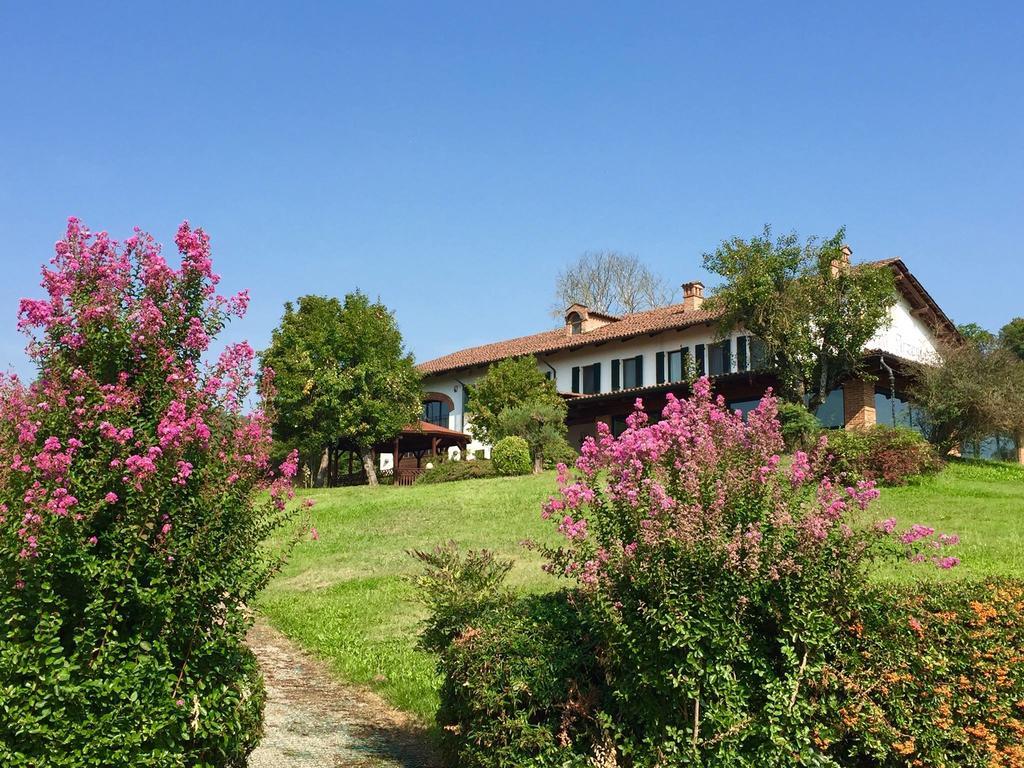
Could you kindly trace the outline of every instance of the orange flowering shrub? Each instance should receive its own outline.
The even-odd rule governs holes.
[[[847,652],[837,666],[828,670],[820,681],[822,695],[834,698],[835,722],[819,734],[819,741],[842,764],[897,766],[1024,768],[1024,582],[998,581],[981,583],[963,582],[931,587],[924,591],[883,592],[847,631]]]

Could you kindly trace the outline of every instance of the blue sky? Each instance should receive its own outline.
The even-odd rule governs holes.
[[[306,293],[343,294],[358,287],[392,307],[417,359],[549,327],[553,279],[559,267],[590,248],[634,252],[675,284],[703,276],[700,256],[726,237],[755,234],[767,222],[778,230],[823,235],[845,224],[856,261],[900,255],[953,318],[995,328],[1024,310],[1024,238],[1024,10],[1016,3],[703,3],[432,3],[104,3],[102,8],[0,0],[0,366],[28,372],[14,324],[18,298],[39,295],[38,272],[71,213],[119,238],[139,224],[171,248],[174,227],[185,217],[208,230],[225,290],[252,289],[250,315],[226,333],[264,346],[286,300]]]

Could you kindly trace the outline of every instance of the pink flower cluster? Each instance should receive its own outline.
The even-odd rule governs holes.
[[[138,230],[122,244],[72,218],[41,280],[47,297],[21,301],[17,324],[29,337],[29,352],[41,370],[40,378],[28,387],[14,376],[0,376],[0,537],[11,536],[23,568],[43,557],[66,535],[92,552],[122,520],[120,509],[154,516],[128,537],[167,547],[175,522],[170,518],[184,494],[217,495],[230,486],[234,496],[270,491],[271,504],[284,509],[297,468],[297,455],[289,456],[276,477],[270,465],[270,418],[261,410],[244,412],[255,384],[253,349],[246,343],[230,344],[212,364],[202,361],[214,336],[232,316],[243,315],[250,299],[247,291],[230,298],[217,295],[208,235],[183,223],[174,238],[182,260],[177,269],[166,262],[153,238]],[[167,550],[162,560],[173,567],[175,555]],[[171,504],[161,500],[167,494],[179,495]],[[17,581],[28,582],[28,570]]]
[[[917,526],[897,540],[895,519],[865,529],[858,517],[880,494],[873,482],[842,483],[826,475],[827,441],[823,440],[812,452],[797,451],[787,466],[781,460],[782,442],[775,400],[770,391],[746,417],[727,408],[723,399],[712,395],[708,379],[695,381],[692,397],[683,401],[669,394],[659,422],[651,423],[639,400],[625,430],[617,439],[603,422],[597,425],[598,435],[585,441],[574,474],[564,465],[558,469],[559,492],[543,503],[543,518],[555,518],[569,545],[549,554],[548,569],[592,585],[621,572],[643,567],[644,558],[666,550],[704,554],[719,561],[724,569],[749,577],[759,576],[774,581],[799,573],[805,564],[841,551],[854,562],[899,547],[913,558],[922,539],[941,547],[955,543],[955,537],[934,537],[932,530]],[[934,559],[939,568],[955,565],[955,558]]]

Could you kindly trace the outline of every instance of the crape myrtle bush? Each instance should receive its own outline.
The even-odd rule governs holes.
[[[416,484],[432,484],[478,478],[488,478],[496,475],[491,461],[484,459],[472,459],[474,460],[444,461],[438,463],[433,467],[422,472],[416,479]]]
[[[923,588],[881,589],[872,594],[844,631],[839,659],[815,683],[834,720],[821,731],[823,742],[842,765],[1021,768],[1024,761],[1024,583],[1006,580],[991,582],[955,582]]]
[[[909,557],[949,569],[959,561],[942,551],[957,540],[919,525],[898,533],[894,519],[861,526],[863,510],[878,493],[870,480],[844,485],[822,475],[823,444],[811,454],[797,450],[789,467],[779,463],[782,441],[773,397],[767,396],[746,420],[712,397],[707,379],[701,379],[690,400],[669,399],[660,422],[650,425],[639,405],[619,439],[601,424],[597,439],[586,441],[574,471],[559,467],[559,492],[544,505],[544,515],[554,520],[567,542],[558,549],[545,548],[548,570],[577,582],[560,604],[560,618],[528,626],[528,605],[519,602],[506,609],[478,605],[449,626],[450,646],[443,646],[439,666],[444,675],[442,723],[461,745],[455,751],[470,765],[512,764],[521,713],[549,731],[551,750],[538,752],[541,737],[533,732],[518,755],[522,764],[572,764],[580,754],[603,765],[791,766],[832,764],[828,735],[834,719],[829,702],[816,683],[835,671],[861,607],[873,600],[867,572],[877,559]],[[473,747],[481,739],[504,750],[504,763]],[[514,669],[506,655],[514,649],[534,661]],[[556,669],[562,686],[542,685],[542,677]],[[561,718],[568,718],[579,727],[560,728]],[[566,648],[577,650],[571,659],[558,658]],[[488,709],[474,709],[473,702],[487,701]],[[518,698],[502,692],[511,684]]]
[[[532,473],[532,462],[527,442],[523,438],[516,436],[508,436],[498,441],[491,453],[493,466],[497,474],[504,476],[524,475]]]
[[[268,416],[260,410],[244,411],[252,383],[253,350],[245,343],[227,346],[214,364],[200,358],[228,319],[243,314],[249,297],[244,292],[230,299],[217,295],[207,234],[183,224],[176,235],[181,267],[169,267],[151,237],[138,231],[121,245],[71,219],[50,268],[42,272],[47,299],[21,301],[19,325],[30,336],[29,351],[40,371],[30,386],[11,376],[0,380],[0,764],[7,766],[241,766],[259,737],[264,694],[255,659],[242,643],[249,621],[246,605],[280,564],[280,556],[261,548],[268,534],[292,514],[285,509],[296,461],[291,455],[272,481]]]
[[[866,430],[836,430],[828,435],[828,450],[832,457],[828,471],[838,476],[872,480],[885,485],[902,485],[914,477],[936,472],[943,466],[934,449],[918,432],[908,428],[877,425]]]

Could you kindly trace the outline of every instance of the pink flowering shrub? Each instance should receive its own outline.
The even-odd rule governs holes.
[[[639,401],[624,433],[616,439],[604,425],[584,446],[574,472],[560,466],[559,491],[543,508],[566,540],[562,548],[547,551],[547,569],[578,581],[587,625],[598,639],[612,706],[607,725],[616,749],[633,764],[789,766],[821,758],[812,723],[817,721],[819,701],[809,694],[808,681],[819,677],[836,653],[841,634],[866,591],[868,566],[881,558],[911,557],[945,568],[957,563],[942,550],[956,541],[919,526],[901,532],[893,520],[877,525],[860,525],[861,513],[879,493],[869,480],[846,485],[821,474],[828,454],[824,440],[810,453],[798,451],[790,462],[781,461],[782,442],[774,398],[768,395],[745,420],[712,396],[706,379],[696,382],[691,400],[669,399],[659,422],[649,423]]]
[[[253,385],[253,351],[246,343],[229,345],[213,363],[202,357],[230,317],[242,315],[249,298],[218,296],[207,234],[184,223],[175,236],[181,264],[172,268],[150,236],[138,231],[121,244],[71,218],[50,267],[42,272],[46,298],[22,300],[18,325],[30,336],[29,351],[38,366],[38,378],[29,385],[12,376],[0,378],[0,764],[7,766],[53,765],[212,766],[241,765],[258,738],[263,696],[255,661],[242,643],[249,621],[246,607],[280,563],[280,555],[263,549],[265,537],[292,514],[286,507],[297,462],[293,455],[279,468],[270,466],[268,416],[260,408],[245,410]]]

